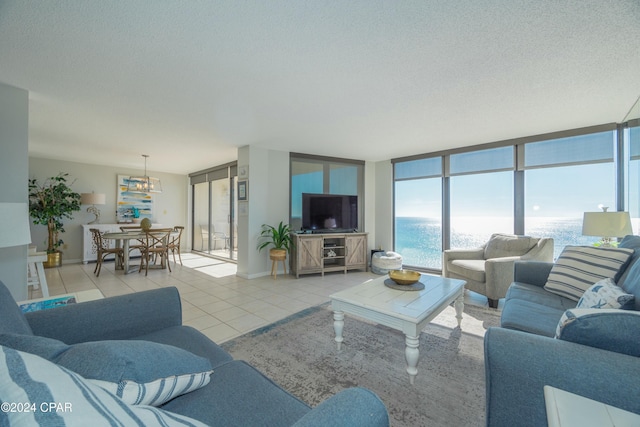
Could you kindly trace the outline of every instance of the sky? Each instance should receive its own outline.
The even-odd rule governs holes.
[[[615,194],[615,177],[613,163],[594,164],[529,170],[525,172],[525,215],[540,217],[581,217],[584,211],[599,211],[599,205],[609,206],[611,212],[615,210],[614,198]],[[470,216],[476,215],[489,216],[513,216],[513,171],[456,176],[451,178],[451,215]],[[441,181],[438,177],[434,179],[402,181],[396,184],[396,216],[407,217],[440,217]]]

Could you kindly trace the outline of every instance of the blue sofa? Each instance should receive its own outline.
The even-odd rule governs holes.
[[[176,419],[181,415],[208,425],[233,426],[389,426],[388,416],[385,406],[375,394],[362,388],[347,389],[330,398],[313,409],[281,388],[245,362],[235,360],[224,350],[198,331],[182,324],[181,302],[177,288],[166,288],[115,297],[23,314],[5,286],[0,281],[0,334],[4,374],[0,387],[0,400],[5,402],[11,398],[10,388],[25,380],[15,373],[26,366],[25,375],[29,375],[30,364],[42,361],[24,348],[31,348],[40,356],[44,354],[56,358],[68,348],[98,343],[108,349],[130,342],[162,346],[180,353],[183,360],[192,359],[210,366],[213,371],[208,384],[174,398],[156,408],[149,408],[154,417],[165,416]],[[60,402],[68,402],[60,390],[53,391],[53,384],[47,384],[41,395]],[[135,353],[133,363],[142,362],[143,369],[152,368],[154,354]],[[80,359],[81,368],[104,369],[97,365],[100,355]],[[72,375],[76,383],[80,380],[64,368],[52,363],[48,370],[60,370],[59,375]],[[45,413],[40,425],[54,425],[53,413]],[[76,403],[71,414],[60,414],[69,417],[80,417],[83,409]],[[83,386],[104,397],[104,389],[96,390],[94,385]],[[130,416],[130,408],[117,401],[118,408]],[[3,412],[0,418],[1,426],[11,421]],[[196,425],[195,421],[180,421],[183,425]],[[20,343],[20,349],[6,343]],[[116,401],[112,395],[106,398]]]
[[[547,426],[543,386],[548,385],[629,411],[640,414],[640,338],[640,240],[639,236],[627,236],[618,246],[635,250],[630,260],[617,276],[617,285],[635,296],[635,305],[628,310],[604,310],[600,313],[588,314],[574,321],[567,333],[562,333],[559,339],[554,338],[559,321],[565,312],[576,307],[576,301],[548,292],[543,288],[554,264],[538,262],[516,262],[514,273],[514,280],[507,293],[501,317],[501,328],[490,328],[485,335],[486,426]]]

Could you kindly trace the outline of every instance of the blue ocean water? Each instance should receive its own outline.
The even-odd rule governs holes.
[[[403,255],[403,264],[411,266],[441,269],[442,263],[441,219],[437,218],[407,217],[397,217],[395,225],[395,251]],[[582,236],[582,218],[546,218],[542,217],[526,219],[525,230],[527,235],[538,237],[550,237],[554,239],[554,258],[558,256],[566,245],[590,245],[597,241],[597,237]],[[451,248],[463,249],[479,247],[487,241],[491,234],[498,232],[513,233],[513,222],[512,218],[488,217],[452,218]]]

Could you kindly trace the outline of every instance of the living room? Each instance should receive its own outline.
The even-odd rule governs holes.
[[[267,254],[254,249],[261,225],[290,219],[290,153],[364,161],[363,218],[369,249],[396,247],[393,160],[592,126],[622,123],[640,94],[638,45],[640,12],[635,2],[588,2],[587,6],[501,2],[480,5],[454,1],[450,5],[377,3],[369,5],[307,4],[192,5],[192,10],[177,2],[164,7],[92,5],[83,10],[71,1],[42,5],[42,10],[10,1],[0,6],[0,129],[0,174],[8,184],[0,189],[1,203],[25,203],[26,180],[69,172],[76,192],[107,194],[101,222],[115,222],[117,175],[138,175],[144,168],[163,181],[163,193],[156,196],[156,223],[186,226],[184,248],[193,248],[192,194],[188,174],[229,163],[248,166],[249,196],[244,215],[238,218],[237,276],[248,281],[268,276],[271,264]],[[26,299],[27,246],[0,249],[0,278],[18,301]],[[82,206],[63,236],[66,263],[81,263],[81,226],[92,219]],[[46,236],[44,227],[32,227],[31,240],[40,247]],[[149,154],[147,166],[140,155]]]

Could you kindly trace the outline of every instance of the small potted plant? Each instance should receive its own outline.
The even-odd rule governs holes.
[[[63,219],[71,219],[73,212],[80,210],[80,194],[73,191],[67,183],[68,173],[61,173],[56,176],[46,179],[42,184],[35,178],[28,180],[29,195],[29,212],[34,224],[46,225],[48,230],[47,249],[48,261],[42,264],[46,267],[55,267],[61,265],[62,258],[59,248],[64,242],[59,237],[59,233],[64,232]]]
[[[267,224],[263,224],[261,233],[259,237],[260,242],[257,247],[259,251],[269,246],[273,246],[270,250],[270,259],[273,261],[284,261],[293,244],[290,227],[288,224],[285,224],[281,221],[277,227],[272,226]]]

